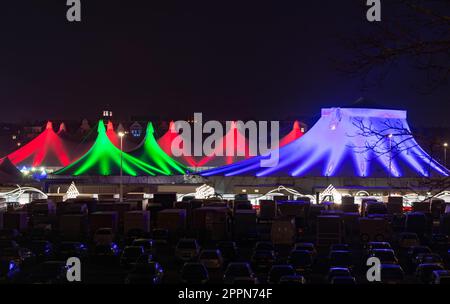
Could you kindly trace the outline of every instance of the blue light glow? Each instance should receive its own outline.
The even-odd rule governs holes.
[[[279,161],[277,166],[268,168],[260,165],[265,156],[259,156],[236,163],[202,172],[201,176],[223,175],[227,176],[242,175],[251,175],[259,177],[270,176],[346,176],[371,177],[416,177],[433,175],[444,176],[449,176],[449,170],[441,165],[429,156],[418,144],[414,138],[407,134],[398,134],[399,129],[410,131],[406,118],[406,111],[394,110],[350,108],[328,108],[322,110],[322,116],[308,132],[298,139],[279,149]],[[372,134],[361,134],[361,130],[358,126],[358,122],[382,134],[381,138]],[[371,149],[374,145],[378,146],[385,153]],[[391,150],[390,146],[396,147],[397,151]]]

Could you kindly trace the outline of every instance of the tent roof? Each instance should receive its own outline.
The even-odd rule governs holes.
[[[134,150],[129,152],[129,154],[146,163],[161,169],[163,171],[168,175],[178,174],[182,174],[186,173],[186,167],[170,157],[169,155],[165,153],[156,140],[154,136],[154,127],[150,121],[147,126],[146,132],[146,136],[139,146]]]
[[[63,140],[54,132],[52,123],[49,120],[44,131],[32,140],[7,156],[15,166],[31,166],[35,167],[39,166],[54,167],[61,167],[70,164],[71,158]]]
[[[93,145],[90,150],[76,161],[53,174],[60,175],[72,175],[76,176],[83,175],[100,175],[104,176],[115,175],[120,175],[120,168],[122,167],[123,171],[123,175],[134,176],[141,176],[170,175],[161,168],[154,166],[136,158],[122,151],[113,144],[107,136],[105,126],[101,119],[98,124],[98,135]]]

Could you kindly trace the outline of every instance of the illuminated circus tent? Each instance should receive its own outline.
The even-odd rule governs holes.
[[[221,175],[229,176],[242,175],[250,175],[260,177],[270,176],[315,177],[412,177],[435,176],[449,176],[449,171],[433,159],[422,149],[411,135],[406,118],[406,111],[362,108],[327,108],[322,110],[321,117],[313,127],[303,136],[279,149],[279,161],[277,165],[272,167],[261,167],[261,160],[268,156],[258,156],[232,165],[205,171],[200,174],[204,176]],[[377,149],[367,149],[377,145],[388,152],[378,153]],[[370,127],[373,132],[362,132],[361,125]],[[386,149],[389,147],[396,147],[396,149]]]
[[[101,119],[98,124],[98,135],[93,145],[89,151],[75,162],[56,172],[53,174],[60,175],[71,175],[75,176],[86,175],[95,176],[99,175],[104,176],[116,176],[120,175],[120,169],[122,165],[123,175],[134,176],[143,176],[170,175],[173,173],[164,167],[158,167],[130,155],[130,154],[123,152],[113,144],[107,136],[105,126]]]
[[[148,164],[158,168],[163,171],[165,175],[182,174],[186,173],[186,167],[173,159],[163,151],[156,140],[154,136],[154,130],[153,126],[151,122],[149,122],[146,131],[146,135],[142,143],[134,150],[129,152],[130,155],[135,157],[140,160]]]
[[[47,122],[45,130],[32,140],[7,156],[12,163],[17,166],[36,167],[62,167],[70,164],[71,160],[64,142],[54,130],[51,122]]]

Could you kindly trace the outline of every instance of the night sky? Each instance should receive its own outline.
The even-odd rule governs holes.
[[[416,89],[421,80],[417,71],[406,64],[396,67],[380,86],[363,88],[362,80],[338,71],[334,63],[349,54],[342,44],[341,37],[350,37],[369,30],[372,25],[365,19],[366,11],[365,0],[237,1],[128,1],[82,0],[82,23],[69,23],[66,19],[66,0],[15,0],[0,5],[0,101],[3,106],[0,116],[1,121],[96,118],[104,108],[113,110],[117,118],[128,119],[134,115],[159,116],[165,118],[184,118],[196,111],[202,111],[207,119],[283,119],[295,116],[318,116],[321,107],[336,106],[347,106],[362,96],[389,108],[407,109],[413,125],[449,125],[450,85],[444,85],[429,94],[423,94]],[[386,18],[393,14],[386,5],[382,13]]]

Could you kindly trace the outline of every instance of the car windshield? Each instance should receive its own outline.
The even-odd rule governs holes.
[[[218,254],[214,251],[206,251],[201,254],[200,259],[216,259],[218,258]]]
[[[205,269],[203,265],[201,264],[188,264],[183,267],[183,274],[186,275],[192,276],[201,275],[205,275]]]
[[[143,254],[143,250],[142,247],[128,247],[124,249],[124,255],[130,257],[138,257],[142,255]]]
[[[110,235],[112,234],[111,230],[105,229],[101,229],[97,231],[96,234],[99,235]]]
[[[271,274],[274,275],[278,276],[289,275],[294,275],[295,273],[294,269],[291,267],[287,267],[288,266],[284,267],[275,267],[271,270]]]
[[[156,272],[157,268],[155,263],[151,263],[147,264],[137,264],[134,270],[135,273],[143,274],[154,275]]]
[[[150,247],[152,246],[152,242],[150,240],[146,240],[140,239],[141,240],[137,240],[133,241],[133,245],[137,246]]]
[[[60,249],[63,250],[74,250],[79,247],[78,246],[76,243],[63,243],[60,245]]]
[[[248,265],[244,265],[234,264],[229,266],[227,270],[227,275],[231,276],[235,276],[237,277],[242,276],[240,277],[250,276],[250,272],[247,266]]]
[[[194,241],[181,241],[179,242],[177,247],[180,249],[196,249],[196,245]]]
[[[373,255],[378,258],[382,261],[391,261],[395,260],[395,256],[393,252],[391,251],[379,250],[377,250],[373,252]]]
[[[269,243],[258,243],[256,247],[257,250],[273,250],[273,245]]]

